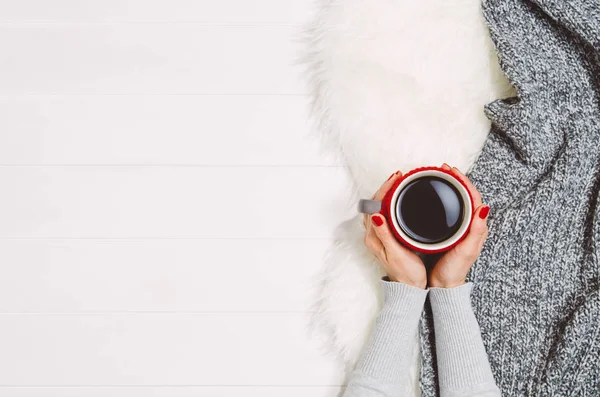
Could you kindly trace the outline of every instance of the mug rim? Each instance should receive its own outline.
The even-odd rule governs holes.
[[[402,176],[390,189],[393,193],[387,196],[382,206],[388,213],[393,225],[392,230],[400,240],[410,247],[418,251],[426,253],[432,253],[445,251],[450,249],[465,238],[473,220],[474,206],[473,199],[466,184],[454,173],[439,167],[420,167],[410,171]],[[407,184],[416,179],[425,176],[435,176],[443,179],[450,183],[459,190],[463,201],[464,214],[466,214],[466,218],[462,223],[459,229],[449,238],[441,242],[430,244],[419,242],[408,236],[401,228],[396,218],[395,209],[396,203],[399,195],[402,190]]]

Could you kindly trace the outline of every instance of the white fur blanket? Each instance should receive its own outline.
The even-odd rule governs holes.
[[[315,123],[314,131],[326,152],[335,154],[344,162],[354,182],[350,200],[369,197],[390,174],[398,169],[404,172],[419,166],[447,163],[467,172],[477,157],[489,130],[489,121],[483,113],[483,106],[494,99],[513,96],[514,92],[501,70],[481,12],[479,0],[434,0],[423,2],[408,0],[322,0],[316,4],[315,14],[304,32],[307,40],[304,58],[312,99],[312,113]],[[378,280],[381,274],[376,262],[363,245],[364,230],[359,214],[338,227],[335,240],[327,255],[315,299],[316,313],[314,324],[330,336],[324,345],[346,364],[348,372],[352,369],[369,334],[381,301]],[[419,351],[415,340],[411,388],[405,395],[418,396]]]

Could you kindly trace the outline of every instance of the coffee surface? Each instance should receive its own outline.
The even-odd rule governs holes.
[[[464,217],[463,199],[458,189],[446,180],[435,176],[425,176],[412,181],[404,187],[398,196],[396,203],[396,213],[399,225],[407,235],[418,242],[432,244],[444,241],[456,233],[460,227]]]

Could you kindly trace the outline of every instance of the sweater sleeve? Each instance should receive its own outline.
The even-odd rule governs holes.
[[[428,291],[402,283],[390,281],[385,278],[381,280],[383,291],[383,302],[382,307],[376,319],[374,328],[348,381],[346,389],[342,397],[396,397],[404,394],[404,390],[409,381],[408,368],[410,364],[410,353],[418,331],[418,324]]]
[[[470,298],[473,283],[467,283],[458,287],[450,288],[430,288],[429,296],[433,314],[440,390],[440,397],[500,397],[501,393],[495,382],[481,336],[479,325],[472,309]]]

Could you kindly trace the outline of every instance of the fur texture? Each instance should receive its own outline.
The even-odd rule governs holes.
[[[349,199],[352,204],[362,197],[368,198],[391,173],[399,169],[404,172],[419,166],[449,164],[466,172],[477,157],[488,134],[490,123],[483,113],[483,106],[498,98],[513,96],[514,92],[501,70],[482,15],[479,0],[433,1],[424,2],[393,0],[323,0],[315,4],[315,15],[304,29],[305,49],[303,56],[312,103],[313,133],[320,141],[323,152],[338,157],[346,166],[354,183]],[[324,346],[352,369],[369,334],[381,302],[378,280],[382,274],[374,258],[364,247],[362,217],[357,215],[337,227],[335,240],[328,253],[315,298],[314,325],[319,329],[328,331]],[[406,395],[418,395],[419,351],[416,340],[413,351],[415,363],[412,369],[413,387]]]

